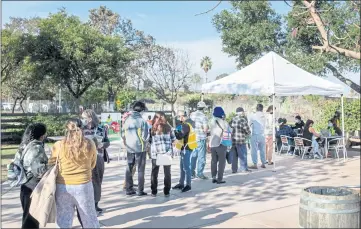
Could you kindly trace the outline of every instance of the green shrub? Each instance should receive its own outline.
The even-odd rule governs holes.
[[[361,122],[360,121],[360,100],[346,100],[345,98],[344,105],[345,127],[345,131],[348,132],[352,132],[360,129]],[[327,128],[328,120],[330,120],[334,115],[336,110],[341,111],[341,105],[340,101],[334,100],[325,100],[320,107],[319,113],[320,115],[316,122],[316,119],[315,122],[315,128],[318,132],[319,130]],[[342,128],[342,124],[341,122],[341,126]]]
[[[235,115],[237,114],[233,112],[231,113],[230,114],[226,116],[226,121],[229,123],[232,121],[233,117],[237,116]]]
[[[47,135],[50,136],[60,136],[64,135],[66,121],[71,118],[77,117],[79,116],[71,114],[57,115],[59,114],[53,115],[45,115],[39,114],[31,118],[31,122],[33,123],[37,122],[44,123],[47,127]]]

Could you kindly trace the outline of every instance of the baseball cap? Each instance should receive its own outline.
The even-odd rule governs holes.
[[[238,107],[236,110],[236,113],[244,112],[244,109],[242,107]]]

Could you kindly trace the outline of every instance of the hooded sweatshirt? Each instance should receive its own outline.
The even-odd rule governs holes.
[[[122,135],[125,140],[125,145],[128,153],[138,153],[145,152],[146,150],[146,143],[148,140],[149,135],[149,131],[147,122],[143,119],[140,113],[133,111],[125,121],[122,130]]]

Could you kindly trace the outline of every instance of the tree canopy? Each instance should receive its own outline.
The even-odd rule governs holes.
[[[239,68],[243,68],[256,60],[269,51],[274,51],[284,56],[293,63],[310,72],[323,76],[330,72],[337,78],[348,85],[360,94],[360,86],[342,75],[348,71],[360,71],[360,1],[294,1],[290,3],[285,1],[291,8],[290,12],[283,18],[272,9],[268,1],[231,1],[231,9],[224,10],[213,16],[213,24],[221,36],[224,47],[223,51],[235,57]]]

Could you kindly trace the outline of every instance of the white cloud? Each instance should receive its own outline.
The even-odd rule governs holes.
[[[219,75],[223,73],[227,73],[229,74],[234,72],[237,70],[236,67],[235,58],[231,57],[227,54],[222,51],[222,42],[220,38],[209,38],[209,39],[189,41],[160,42],[160,44],[165,46],[183,50],[187,52],[191,61],[193,65],[193,69],[194,73],[199,73],[203,77],[206,75],[200,67],[200,63],[201,59],[205,56],[209,56],[213,63],[212,68],[208,73],[208,81],[212,81]]]

